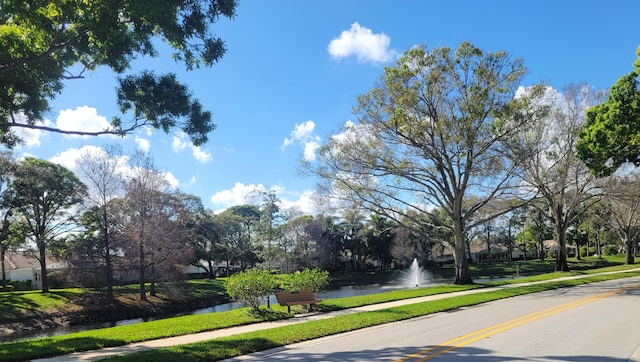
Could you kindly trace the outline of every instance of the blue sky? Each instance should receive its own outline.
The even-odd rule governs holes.
[[[211,134],[209,144],[193,149],[181,135],[142,131],[124,138],[102,137],[85,138],[29,132],[27,144],[14,149],[17,156],[29,155],[55,161],[72,168],[79,148],[118,143],[128,152],[140,146],[150,152],[159,168],[167,173],[168,179],[182,191],[200,196],[206,208],[217,210],[245,202],[246,194],[255,188],[270,189],[275,188],[285,207],[296,205],[306,212],[314,212],[309,198],[316,180],[299,176],[297,168],[301,157],[313,157],[313,150],[348,120],[355,120],[351,112],[357,96],[371,89],[386,66],[392,65],[402,52],[417,44],[426,44],[430,47],[448,46],[454,48],[466,40],[487,51],[506,50],[516,58],[522,58],[530,72],[523,85],[544,82],[559,89],[568,83],[587,82],[594,87],[607,89],[622,75],[631,70],[640,41],[640,2],[632,0],[592,1],[528,1],[338,0],[312,1],[290,0],[240,0],[236,18],[231,21],[224,19],[216,24],[215,32],[225,40],[229,51],[215,67],[186,72],[163,52],[159,58],[136,60],[135,69],[152,69],[158,73],[172,72],[189,85],[195,96],[211,111],[218,128]],[[103,68],[86,75],[86,79],[68,81],[62,94],[51,103],[52,109],[45,121],[63,128],[90,129],[117,115],[114,92],[115,75]]]

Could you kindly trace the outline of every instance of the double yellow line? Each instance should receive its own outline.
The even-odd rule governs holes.
[[[603,293],[551,308],[521,317],[502,323],[444,342],[439,345],[424,349],[397,360],[394,362],[401,362],[412,361],[419,362],[426,361],[458,348],[465,346],[481,339],[487,338],[496,334],[521,325],[574,308],[605,298],[618,294],[631,289],[635,289],[639,286],[634,286]]]

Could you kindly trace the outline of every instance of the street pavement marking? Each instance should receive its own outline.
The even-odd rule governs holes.
[[[599,300],[616,295],[629,290],[640,288],[640,285],[636,285],[588,297],[572,302],[537,312],[505,322],[464,335],[432,347],[427,348],[406,356],[395,361],[396,362],[404,362],[408,361],[423,362],[441,355],[458,348],[465,346],[481,339],[487,338],[493,335],[524,324],[574,308]]]

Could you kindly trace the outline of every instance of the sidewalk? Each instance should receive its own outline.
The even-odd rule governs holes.
[[[621,272],[609,272],[603,273],[574,276],[536,282],[513,284],[496,287],[477,289],[466,291],[434,295],[365,306],[326,313],[312,313],[296,316],[289,319],[271,322],[265,322],[181,336],[152,340],[116,347],[112,347],[96,350],[75,353],[56,357],[33,360],[33,362],[58,362],[93,361],[110,357],[159,348],[192,343],[260,330],[301,323],[313,320],[326,319],[341,315],[385,309],[405,305],[435,300],[474,293],[480,293],[515,287],[547,283],[554,281],[577,279],[599,275],[613,274]],[[625,271],[625,272],[638,271],[639,268]]]

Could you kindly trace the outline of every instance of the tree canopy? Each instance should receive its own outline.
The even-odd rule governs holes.
[[[376,87],[358,99],[355,113],[359,123],[348,122],[341,133],[331,137],[329,143],[320,149],[317,163],[307,165],[310,170],[321,178],[319,193],[344,199],[394,220],[404,217],[430,213],[434,205],[443,210],[451,224],[443,226],[454,235],[453,247],[456,263],[456,283],[472,283],[465,251],[467,230],[484,221],[473,216],[491,200],[507,196],[517,161],[507,159],[500,140],[517,131],[526,121],[519,110],[526,106],[526,100],[514,100],[514,94],[526,72],[523,62],[502,51],[490,54],[465,41],[456,49],[442,47],[430,50],[425,47],[415,47],[407,51],[395,66],[386,68]],[[416,219],[418,226],[424,220]]]
[[[72,134],[90,135],[109,134],[125,135],[142,126],[149,126],[166,131],[179,126],[197,146],[207,141],[207,134],[215,128],[209,111],[204,110],[199,102],[193,99],[186,86],[180,84],[173,74],[156,75],[150,71],[125,75],[133,60],[141,56],[156,56],[157,38],[172,47],[174,59],[190,70],[202,66],[209,67],[221,59],[226,50],[224,42],[213,33],[213,24],[223,16],[231,19],[235,14],[237,0],[217,0],[199,1],[171,0],[160,2],[102,0],[90,1],[63,0],[54,2],[38,0],[28,2],[12,0],[4,0],[0,9],[0,85],[0,142],[12,148],[21,141],[13,128],[20,127]],[[40,122],[49,109],[49,102],[64,90],[64,81],[83,78],[86,71],[93,71],[102,65],[120,75],[117,93],[118,103],[127,121],[118,116],[114,116],[108,129],[95,132],[84,132],[80,130],[63,130],[47,126]]]
[[[37,258],[39,259],[43,277],[47,274],[46,261],[46,253],[50,244],[76,226],[74,222],[74,206],[82,202],[87,194],[87,187],[77,177],[74,173],[60,165],[39,159],[27,157],[16,167],[15,176],[11,183],[9,198],[12,205],[20,216],[20,222],[25,234],[35,242],[39,252]],[[47,278],[42,277],[42,292],[48,292]]]
[[[599,176],[607,176],[616,171],[623,163],[630,162],[636,165],[640,165],[640,84],[638,79],[640,75],[640,46],[637,51],[638,57],[635,63],[635,70],[619,78],[611,88],[609,96],[604,102],[591,108],[586,111],[586,122],[580,135],[581,139],[577,146],[578,155],[591,170],[595,174]]]

